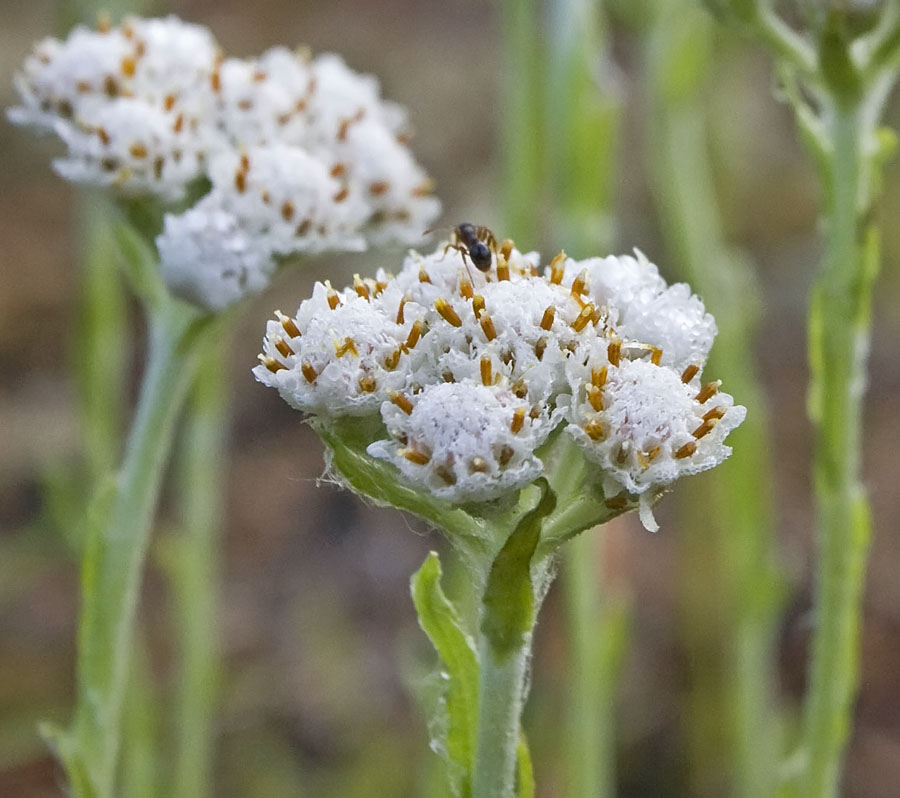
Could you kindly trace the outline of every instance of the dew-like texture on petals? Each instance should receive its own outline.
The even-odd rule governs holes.
[[[311,299],[304,300],[294,318],[281,317],[269,322],[264,347],[263,363],[253,371],[261,382],[276,388],[291,406],[308,413],[338,416],[376,413],[391,391],[404,387],[406,378],[402,362],[406,356],[399,349],[409,325],[398,324],[378,305],[348,290],[339,294],[328,286],[317,282]],[[391,366],[390,358],[396,355],[397,363]]]
[[[402,480],[437,497],[459,503],[493,501],[525,486],[544,473],[539,449],[558,428],[576,442],[608,500],[641,507],[643,520],[652,529],[651,503],[678,477],[709,469],[730,455],[725,436],[743,421],[745,411],[714,383],[699,378],[715,331],[714,321],[685,284],[667,287],[656,267],[641,255],[575,261],[560,255],[541,271],[536,253],[522,254],[508,242],[493,252],[490,271],[478,271],[453,239],[429,255],[409,252],[395,278],[380,269],[374,279],[355,278],[353,286],[340,292],[319,284],[294,318],[280,316],[269,324],[256,374],[259,381],[278,388],[292,405],[321,417],[380,414],[384,435],[367,446],[369,455],[392,463]]]
[[[482,502],[524,487],[540,476],[542,465],[533,452],[546,438],[550,431],[550,425],[545,418],[531,419],[527,414],[528,405],[508,392],[493,390],[467,381],[463,383],[445,383],[429,385],[413,398],[411,413],[388,401],[381,406],[382,419],[390,435],[389,440],[375,442],[368,447],[368,454],[394,464],[410,484],[427,490],[437,497],[459,502]],[[522,427],[516,432],[511,431],[516,411],[525,412]]]
[[[668,484],[678,478],[712,468],[727,457],[731,451],[723,442],[728,433],[742,422],[746,412],[744,407],[734,406],[730,395],[718,392],[703,403],[697,400],[698,388],[684,383],[674,371],[645,361],[623,359],[618,367],[607,366],[607,376],[593,405],[588,394],[592,371],[597,368],[596,361],[586,364],[582,379],[572,383],[571,423],[566,428],[580,446],[588,459],[601,467],[605,476],[607,493],[612,495],[621,490],[640,495],[654,485]]]
[[[172,290],[209,310],[221,310],[224,296],[234,302],[265,287],[274,270],[255,267],[321,251],[358,251],[368,246],[417,241],[441,210],[430,179],[408,149],[409,130],[405,109],[383,98],[376,78],[353,71],[339,56],[275,47],[251,59],[225,57],[208,29],[171,16],[161,19],[127,18],[121,25],[94,31],[79,25],[63,40],[48,38],[37,43],[14,79],[21,103],[7,112],[11,121],[55,134],[65,146],[65,154],[53,161],[56,172],[71,182],[101,187],[120,199],[151,202],[172,214],[183,213],[182,221],[168,221],[157,242],[164,277]],[[200,239],[221,234],[225,215],[246,234],[239,247],[230,231],[226,241]],[[190,261],[187,253],[205,257],[226,252],[223,264]],[[238,259],[259,279],[233,279]],[[188,236],[191,245],[178,252],[172,238]],[[185,201],[204,194],[196,208],[185,207]]]
[[[167,214],[164,223],[164,230],[157,240],[161,260],[162,276],[174,294],[215,311],[224,309],[242,297],[262,290],[267,284],[276,267],[275,262],[257,247],[235,216],[208,197],[181,215]]]

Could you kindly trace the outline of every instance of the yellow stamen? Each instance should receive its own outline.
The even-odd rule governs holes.
[[[401,452],[404,458],[418,465],[427,465],[430,460],[429,456],[423,453],[413,449],[402,449]]]
[[[523,428],[525,415],[525,409],[520,407],[514,412],[510,427],[512,433],[516,434]]]
[[[409,416],[413,410],[413,406],[408,397],[396,391],[391,391],[389,394],[391,401]]]
[[[549,305],[544,312],[540,324],[541,328],[548,331],[551,329],[555,316],[555,306]]]
[[[485,301],[482,295],[475,295],[473,298],[473,311],[476,319],[479,319],[482,313],[485,309]]]
[[[591,383],[594,388],[602,388],[606,383],[608,372],[608,366],[604,366],[600,369],[592,369],[591,378]]]
[[[370,290],[363,280],[361,279],[359,274],[354,274],[353,281],[353,286],[358,296],[367,300],[370,300]]]
[[[489,356],[482,356],[480,363],[480,372],[483,385],[490,386],[493,380],[491,360]]]
[[[376,379],[370,375],[365,375],[359,379],[358,384],[360,391],[364,393],[373,393],[376,389]]]
[[[587,270],[583,269],[576,277],[573,282],[571,289],[571,294],[574,296],[579,296],[586,293],[586,288]]]
[[[423,325],[421,320],[416,320],[413,324],[408,335],[408,337],[404,345],[404,349],[407,351],[415,347],[419,340],[423,331]]]
[[[586,424],[584,428],[585,433],[594,441],[602,441],[606,436],[606,431],[603,423],[597,419],[593,419]]]
[[[508,260],[515,245],[512,239],[505,239],[501,244],[499,249],[499,253]]]
[[[561,284],[564,275],[566,255],[563,250],[552,259],[550,266],[550,282],[554,284]]]
[[[705,420],[691,433],[696,439],[700,439],[709,433],[715,427],[718,422],[718,419],[712,419],[708,420]]]
[[[461,327],[462,321],[452,306],[442,297],[440,297],[434,301],[434,306],[438,313],[449,323],[455,327]]]
[[[288,368],[283,364],[270,356],[258,355],[260,361],[271,373],[276,373],[280,370]]]
[[[521,378],[512,385],[510,390],[517,398],[524,399],[527,395],[527,387],[525,382],[523,378]]]
[[[677,450],[673,456],[677,459],[683,459],[689,457],[695,453],[697,448],[697,443],[694,441],[689,441]]]
[[[391,353],[385,360],[385,368],[389,371],[393,371],[398,366],[401,355],[401,350],[399,349]]]
[[[513,448],[508,445],[504,445],[501,449],[499,454],[498,461],[501,466],[506,466],[511,460],[515,453]]]
[[[292,338],[301,337],[301,333],[294,320],[284,314],[280,310],[276,310],[275,313],[276,317],[281,324],[286,333]]]
[[[539,361],[542,360],[543,356],[545,352],[547,343],[546,338],[542,337],[537,340],[534,346],[535,355]]]
[[[329,288],[327,295],[327,301],[329,306],[332,310],[336,309],[340,302],[340,298],[337,292],[333,289]]]
[[[316,370],[308,361],[304,361],[301,365],[301,371],[307,382],[314,383],[318,375]]]
[[[500,253],[498,253],[497,260],[497,277],[498,281],[508,281],[510,277],[509,265],[507,259]]]
[[[602,389],[594,386],[588,386],[587,396],[588,400],[595,412],[601,412],[604,408]]]
[[[274,346],[282,356],[286,357],[295,354],[284,338],[279,336],[274,342]]]
[[[699,365],[695,364],[691,364],[686,367],[682,373],[681,378],[682,382],[686,384],[690,382],[699,371]]]
[[[425,270],[424,267],[420,267],[418,278],[419,282],[426,283],[431,283],[430,277]]]
[[[349,353],[358,358],[358,352],[352,337],[346,337],[340,346],[335,345],[336,355],[339,358]]]
[[[577,332],[581,332],[591,320],[594,311],[594,307],[592,304],[588,303],[582,310],[576,318],[572,325],[573,329]]]
[[[396,318],[396,324],[401,325],[405,323],[404,314],[404,307],[408,299],[404,296],[400,301]]]
[[[488,314],[484,313],[480,320],[480,324],[483,331],[488,340],[488,341],[493,340],[497,337],[495,327],[491,318]]]
[[[472,299],[474,293],[472,284],[463,270],[459,270],[458,283],[460,294],[460,296],[466,299]]]
[[[721,380],[716,380],[705,384],[694,398],[698,403],[703,404],[714,395],[717,393],[721,384]]]
[[[728,408],[724,405],[718,405],[706,412],[702,417],[704,421],[707,421],[715,419],[721,419],[725,414]]]
[[[607,353],[610,363],[615,366],[619,366],[621,358],[622,341],[618,339],[614,339],[608,346]]]
[[[476,456],[471,460],[470,465],[470,470],[474,473],[485,473],[489,470],[486,462],[483,458]]]

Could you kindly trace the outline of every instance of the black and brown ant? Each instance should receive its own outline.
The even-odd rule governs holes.
[[[449,242],[444,249],[444,255],[449,249],[454,249],[460,253],[465,266],[467,256],[478,270],[485,273],[490,270],[492,263],[492,256],[497,250],[497,243],[493,232],[487,227],[464,222],[452,229]],[[427,230],[424,234],[432,233],[435,228]]]

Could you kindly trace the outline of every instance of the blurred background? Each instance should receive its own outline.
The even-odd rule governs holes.
[[[440,796],[438,760],[428,749],[425,719],[415,699],[432,656],[409,599],[408,579],[431,548],[452,560],[447,545],[415,519],[372,507],[318,478],[323,471],[322,446],[295,411],[250,376],[266,322],[276,307],[292,312],[319,278],[341,285],[354,274],[399,266],[399,250],[315,260],[281,274],[268,291],[245,306],[223,343],[230,414],[226,520],[221,534],[218,621],[223,665],[215,733],[215,795],[230,798],[273,796]],[[72,703],[79,566],[66,525],[73,505],[62,499],[81,460],[77,386],[72,378],[80,285],[76,203],[80,193],[53,175],[49,163],[58,145],[1,121],[0,129],[0,795],[33,798],[63,794],[62,774],[36,732],[39,720],[67,721]],[[703,104],[709,112],[709,153],[726,241],[744,250],[758,276],[762,317],[754,349],[767,402],[781,596],[772,687],[789,726],[804,688],[813,556],[806,389],[805,316],[809,286],[821,249],[815,174],[795,135],[790,112],[773,98],[770,59],[738,39],[716,35],[713,72],[704,78]],[[488,225],[501,237],[509,175],[500,169],[503,98],[511,80],[501,44],[501,6],[474,0],[334,0],[330,2],[201,0],[171,4],[171,12],[208,26],[229,54],[252,55],[279,43],[340,52],[353,68],[379,76],[385,96],[407,105],[416,133],[412,149],[437,181],[448,226],[466,220]],[[628,604],[629,635],[616,696],[616,760],[619,796],[724,795],[728,766],[715,741],[727,735],[715,690],[722,645],[715,545],[704,546],[704,530],[713,520],[705,474],[664,499],[657,511],[662,530],[653,536],[629,516],[593,532],[607,593]],[[873,505],[875,530],[865,602],[861,686],[845,777],[846,796],[895,796],[900,779],[900,506],[900,357],[900,224],[900,162],[888,166],[881,216],[885,229],[883,269],[876,297],[866,427],[865,474]],[[651,192],[646,33],[627,14],[611,24],[609,57],[623,114],[615,157],[612,209],[614,252],[640,247],[671,281],[679,280]],[[531,695],[526,718],[541,798],[564,796],[562,718],[568,663],[559,583],[545,601],[537,631]],[[156,551],[144,584],[141,620],[161,744],[172,738],[168,706],[175,658],[170,595]],[[11,77],[34,40],[58,30],[59,6],[45,0],[1,0],[0,106],[15,103]],[[545,225],[518,247],[586,256]],[[133,346],[131,398],[140,375],[144,332],[136,306],[127,314]],[[164,540],[176,486],[171,486],[162,503],[157,540]],[[888,124],[900,124],[900,104],[888,107]]]

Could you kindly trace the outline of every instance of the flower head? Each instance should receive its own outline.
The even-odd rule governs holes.
[[[64,40],[46,39],[38,43],[15,78],[21,104],[8,112],[14,122],[55,133],[67,148],[54,167],[66,180],[106,188],[118,197],[160,203],[168,213],[156,240],[165,281],[176,294],[213,311],[265,287],[279,262],[289,256],[325,250],[360,250],[371,244],[416,240],[440,211],[429,179],[407,148],[409,132],[403,108],[382,99],[377,79],[354,72],[335,54],[312,57],[306,52],[276,47],[253,59],[226,58],[207,29],[170,17],[163,19],[128,18],[121,26],[92,30],[79,26]],[[198,204],[185,209],[184,199],[205,192]]]
[[[541,272],[536,253],[524,255],[506,241],[495,253],[490,273],[472,272],[461,252],[440,246],[432,255],[409,254],[395,278],[381,271],[373,281],[355,277],[354,285],[340,292],[320,283],[293,318],[280,315],[268,327],[260,365],[253,371],[261,382],[277,388],[288,402],[323,421],[347,415],[381,418],[380,433],[367,446],[369,456],[395,465],[398,479],[442,499],[464,504],[496,500],[533,482],[545,472],[542,450],[557,430],[574,442],[607,499],[627,505],[651,502],[678,477],[714,467],[731,453],[723,439],[746,415],[715,382],[701,383],[700,374],[715,334],[715,322],[685,284],[669,287],[643,255],[574,260],[561,253]]]

